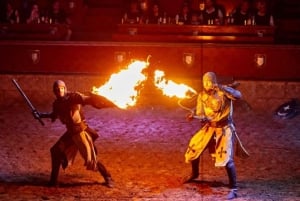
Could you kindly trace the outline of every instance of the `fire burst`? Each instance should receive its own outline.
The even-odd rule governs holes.
[[[143,82],[148,78],[143,72],[144,69],[148,67],[148,63],[141,61],[134,61],[133,63],[129,64],[127,69],[124,69],[117,73],[111,75],[110,79],[102,86],[98,88],[97,87],[93,87],[92,93],[100,95],[105,97],[116,105],[120,108],[125,109],[136,104],[139,92],[137,88]]]
[[[163,71],[157,70],[156,69],[154,76],[155,76],[154,79],[155,86],[161,90],[162,90],[163,94],[170,97],[185,98],[191,97],[189,95],[196,94],[198,93],[192,88],[184,84],[178,84],[171,80],[166,80],[164,77],[165,75]]]

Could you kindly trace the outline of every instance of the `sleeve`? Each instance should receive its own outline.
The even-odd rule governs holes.
[[[83,99],[84,105],[90,105],[98,109],[106,108],[111,107],[118,107],[115,104],[106,98],[100,95],[95,94],[90,92],[88,95],[82,95]]]
[[[57,112],[57,107],[55,102],[54,101],[53,106],[52,112],[43,112],[39,113],[41,119],[42,118],[50,118],[53,123],[57,118],[58,117]]]
[[[197,101],[196,110],[196,114],[197,116],[201,116],[204,115],[203,104],[202,98],[202,94],[201,92],[198,96]]]
[[[242,95],[240,91],[228,86],[223,86],[219,87],[221,91],[225,94],[226,97],[232,100],[234,100],[241,99],[242,97]]]

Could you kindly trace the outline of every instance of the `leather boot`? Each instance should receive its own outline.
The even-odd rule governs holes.
[[[191,162],[192,170],[192,174],[185,179],[184,182],[185,183],[189,183],[196,179],[197,177],[198,179],[199,173],[199,164],[200,158],[198,158],[196,159]]]
[[[52,168],[51,173],[50,180],[48,184],[48,186],[57,186],[57,181],[59,173],[59,172],[61,161],[59,152],[56,151],[54,147],[52,147],[50,151],[51,153],[51,162]]]
[[[98,169],[100,173],[103,177],[105,181],[105,185],[110,188],[113,188],[114,187],[114,183],[110,174],[102,163],[98,161],[97,164]]]
[[[228,175],[229,181],[229,187],[231,190],[226,198],[230,200],[231,199],[237,198],[237,187],[236,176],[236,172],[235,165],[233,161],[229,161],[226,166],[226,170]]]

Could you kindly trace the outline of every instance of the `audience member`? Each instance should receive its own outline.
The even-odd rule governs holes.
[[[40,23],[40,14],[39,5],[36,3],[34,3],[31,5],[31,9],[29,15],[26,19],[26,23],[29,24],[36,24]]]
[[[20,4],[21,3],[19,10],[20,10],[20,23],[28,23],[26,22],[29,15],[30,15],[31,9],[31,5],[32,5],[34,1],[32,0],[21,0]]]
[[[67,15],[63,8],[62,8],[59,0],[54,0],[48,13],[48,15],[47,17],[49,20],[49,23],[58,24],[62,24],[67,26],[67,32],[65,40],[70,40],[72,34],[72,30],[70,29],[69,25],[71,25],[71,21],[69,17]],[[46,20],[46,24],[47,22],[48,20]]]
[[[183,5],[179,14],[179,18],[178,21],[180,24],[190,24],[191,22],[191,15],[190,6],[186,1]]]
[[[251,18],[253,14],[251,11],[251,4],[250,0],[241,0],[239,6],[232,11],[232,16],[231,16],[233,20],[230,24],[239,25],[247,25],[249,20],[251,20]],[[249,22],[252,24],[253,24],[253,22]]]
[[[202,24],[202,21],[200,20],[199,13],[197,11],[193,11],[192,10],[190,19],[189,24],[192,25],[198,25]]]
[[[215,0],[205,0],[205,8],[203,12],[203,20],[204,24],[212,25],[212,24],[216,25],[220,25],[223,24],[224,14],[221,8],[223,6],[217,5]]]
[[[52,4],[52,5],[48,13],[49,20],[50,18],[52,22],[50,23],[59,24],[71,24],[71,20],[70,19],[67,15],[64,9],[62,8],[59,0],[55,0]]]
[[[140,23],[148,24],[149,18],[149,4],[148,0],[140,0],[139,5],[140,3]]]
[[[1,17],[1,23],[12,24],[20,23],[20,18],[19,11],[12,6],[14,5],[10,2],[6,2],[4,10],[2,11],[3,13]]]
[[[160,6],[158,2],[153,2],[151,6],[150,13],[149,12],[149,17],[148,19],[150,24],[158,24],[162,23],[163,13],[162,14]]]
[[[139,9],[139,4],[137,0],[131,0],[129,4],[129,7],[126,11],[124,15],[123,20],[124,23],[128,23],[133,24],[138,23],[140,22],[141,12],[140,7]]]
[[[266,0],[256,0],[255,5],[255,10],[256,8],[255,15],[255,24],[258,25],[269,25],[273,26],[274,25],[274,21],[273,17],[270,12],[268,8],[268,5]]]
[[[216,0],[215,1],[215,7],[219,10],[221,11],[223,17],[227,16],[226,15],[226,9],[224,5],[220,3]]]

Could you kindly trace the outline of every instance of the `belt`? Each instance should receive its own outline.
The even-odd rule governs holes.
[[[70,132],[75,132],[75,133],[83,131],[87,128],[87,125],[85,121],[81,121],[80,123],[76,123],[69,125],[67,125],[67,130],[72,131]]]
[[[216,121],[218,122],[214,121],[212,122],[208,122],[208,124],[210,127],[221,128],[229,124],[229,120],[225,119],[227,120]]]

